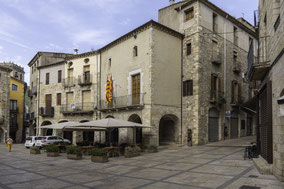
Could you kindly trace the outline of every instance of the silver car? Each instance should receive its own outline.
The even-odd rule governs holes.
[[[35,144],[36,147],[42,147],[42,145],[49,144],[60,143],[71,144],[70,140],[66,139],[61,138],[63,137],[57,136],[46,136],[42,137],[38,137]]]
[[[29,136],[28,138],[27,136],[25,143],[25,147],[28,148],[35,146],[36,141],[38,137],[36,136]]]

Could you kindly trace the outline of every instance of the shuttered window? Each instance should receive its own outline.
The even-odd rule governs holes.
[[[187,56],[191,55],[191,47],[192,49],[191,43],[189,43],[186,45],[187,47],[186,51],[187,49]]]
[[[62,70],[59,70],[58,73],[58,83],[61,83],[62,79]]]
[[[193,94],[193,80],[186,80],[188,81],[184,81],[183,84],[183,96],[192,96]]]
[[[46,73],[46,85],[49,85],[49,75],[50,77],[49,73]]]
[[[57,93],[57,105],[61,105],[61,93]]]
[[[185,21],[187,21],[193,18],[194,18],[194,10],[192,6],[191,8],[185,11]]]

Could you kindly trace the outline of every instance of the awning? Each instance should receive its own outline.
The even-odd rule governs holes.
[[[241,107],[241,110],[247,113],[252,114],[256,114],[257,112],[257,96],[254,96],[254,97],[245,102],[246,103],[241,104],[240,109]]]

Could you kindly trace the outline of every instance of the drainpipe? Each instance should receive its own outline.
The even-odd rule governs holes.
[[[99,63],[100,67],[100,79],[99,86],[100,84],[99,89],[99,104],[101,108],[101,74],[102,60],[102,54],[100,50],[100,65]],[[99,117],[101,120],[101,113],[100,111]]]
[[[226,23],[228,16],[227,14],[226,17],[226,18],[224,22],[224,99],[227,99],[227,63],[226,59],[227,57],[226,52],[227,54],[226,44],[227,36],[226,32],[227,32],[226,28],[227,24]],[[224,118],[223,123],[224,139],[225,141],[225,135],[226,119],[226,114],[227,106],[228,105],[224,104]]]
[[[38,87],[37,92],[38,90],[37,95],[38,99],[37,106],[37,111],[36,109],[37,113],[37,122],[38,122],[37,126],[38,134],[37,132],[38,135],[36,136],[40,136],[39,133],[40,133],[39,122],[39,110],[40,96],[40,69],[38,69],[39,74],[38,81]]]
[[[181,102],[181,145],[183,142],[183,38],[182,36],[181,45],[181,94],[180,98]]]
[[[99,93],[98,95],[99,88],[99,84],[98,79],[99,75],[98,77],[98,55],[96,52],[96,66],[97,74],[96,72],[97,79],[96,77],[97,81],[96,80],[97,84],[97,92],[96,90],[97,94],[96,96],[97,100],[97,108],[96,119],[98,119],[98,110],[99,106],[98,108],[99,104],[99,95],[98,97]]]

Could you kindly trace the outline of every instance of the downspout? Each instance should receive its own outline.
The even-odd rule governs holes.
[[[96,119],[98,119],[98,115],[99,111],[98,113],[99,103],[99,95],[98,97],[99,93],[98,95],[99,87],[99,85],[98,76],[99,78],[98,73],[98,68],[99,70],[98,65],[98,55],[96,52],[96,66],[97,74],[96,72],[97,78],[96,77],[97,82],[96,80],[97,84],[97,91],[96,89],[97,95],[96,94],[97,102],[97,106],[96,111],[97,111],[96,115]]]
[[[40,131],[39,122],[39,110],[40,96],[40,69],[38,69],[39,74],[38,81],[38,87],[37,92],[38,90],[37,94],[38,98],[37,107],[37,111],[36,109],[37,113],[37,122],[38,122],[37,126],[38,134],[37,132],[38,135],[36,136],[40,136],[39,133],[42,134]]]
[[[99,51],[100,53],[100,65],[99,63],[100,67],[100,77],[99,86],[100,84],[99,89],[99,104],[101,108],[101,74],[102,60],[102,55],[101,51]],[[101,119],[101,111],[99,114],[99,118]]]
[[[181,145],[183,142],[183,38],[182,36],[181,43],[181,92],[180,96],[181,104]]]
[[[226,56],[227,52],[226,45],[227,36],[226,32],[227,32],[226,28],[227,24],[226,23],[228,16],[227,14],[226,17],[226,18],[224,22],[224,99],[227,99],[227,60],[226,62],[227,54]],[[223,125],[224,129],[223,127],[224,133],[224,141],[225,139],[225,135],[226,119],[226,114],[227,106],[228,105],[224,104],[224,114]]]

